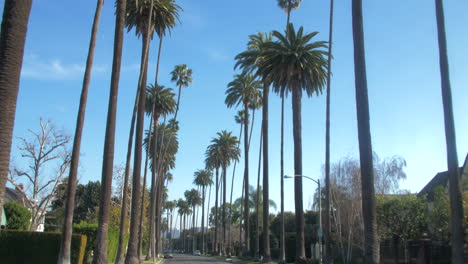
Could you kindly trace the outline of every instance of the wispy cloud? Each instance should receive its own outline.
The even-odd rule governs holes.
[[[208,53],[209,58],[215,61],[219,61],[223,62],[229,60],[229,57],[227,53],[223,51],[216,49],[212,49],[214,48],[207,50],[207,55]]]
[[[28,55],[30,56],[25,56],[23,64],[22,72],[22,76],[26,78],[40,80],[75,80],[83,78],[83,76],[85,69],[85,64],[67,63],[63,63],[60,59],[44,60],[37,56],[33,55]],[[98,65],[96,63],[93,67],[93,74],[107,72],[109,68],[105,65]]]

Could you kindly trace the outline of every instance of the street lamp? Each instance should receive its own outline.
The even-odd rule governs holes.
[[[320,180],[318,179],[316,180],[310,177],[303,175],[284,175],[284,178],[291,178],[300,177],[308,179],[316,183],[317,183],[319,191],[319,228],[318,232],[319,240],[319,253],[320,257],[319,258],[319,262],[322,263],[322,240],[321,242],[322,234],[322,219],[321,200],[321,189]]]

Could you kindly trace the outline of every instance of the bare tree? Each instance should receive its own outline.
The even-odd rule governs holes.
[[[15,186],[17,190],[23,194],[27,201],[27,205],[31,209],[32,217],[30,230],[35,231],[40,229],[46,211],[58,186],[62,183],[62,179],[68,170],[70,163],[70,152],[67,147],[71,137],[62,131],[57,130],[50,121],[45,122],[40,118],[40,131],[27,130],[32,134],[31,138],[18,138],[21,142],[18,147],[21,153],[21,157],[26,159],[29,163],[28,169],[23,169],[15,167],[11,169],[8,177],[8,181]],[[27,183],[25,189],[23,183]],[[45,169],[47,172],[43,173]]]

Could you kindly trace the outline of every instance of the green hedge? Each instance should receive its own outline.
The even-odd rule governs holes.
[[[5,264],[27,264],[31,263],[38,264],[48,264],[57,262],[60,248],[61,238],[61,233],[36,232],[4,230],[0,232],[0,263]],[[76,264],[82,264],[87,240],[86,236],[73,234],[72,238],[71,253],[71,263]]]
[[[6,228],[12,230],[28,230],[30,225],[31,214],[29,210],[25,207],[18,203],[17,202],[9,201],[4,204],[5,215],[6,215],[7,220],[7,224]]]
[[[86,247],[84,263],[90,263],[91,259],[91,253],[94,249],[96,244],[96,240],[98,224],[94,223],[81,222],[78,224],[73,225],[73,232],[79,234],[86,235],[88,239],[88,242]],[[110,226],[108,230],[108,263],[114,263],[117,256],[118,243],[119,235],[119,231],[116,227]]]

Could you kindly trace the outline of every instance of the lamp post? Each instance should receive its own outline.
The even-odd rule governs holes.
[[[316,180],[310,177],[303,175],[284,175],[284,178],[291,178],[300,177],[308,179],[316,183],[317,183],[319,191],[319,229],[318,233],[319,239],[319,263],[322,263],[322,241],[321,241],[323,233],[322,228],[322,219],[321,200],[322,200],[321,193],[321,189],[320,180],[318,179]]]

